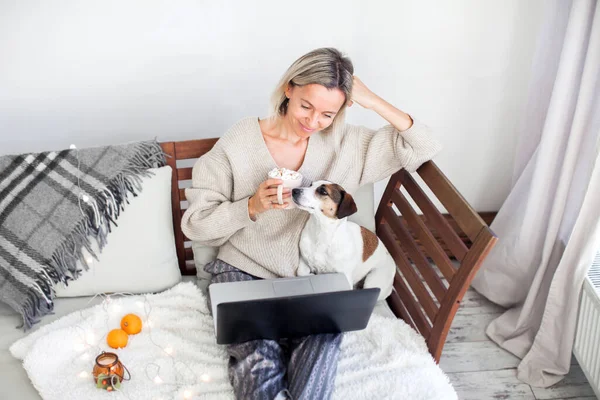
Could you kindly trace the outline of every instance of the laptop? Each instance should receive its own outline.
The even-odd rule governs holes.
[[[240,343],[257,339],[277,339],[303,336],[324,333],[337,333],[364,329],[369,321],[381,289],[375,288],[353,290],[344,274],[333,273],[298,277],[210,284],[209,290],[217,343],[222,344]]]

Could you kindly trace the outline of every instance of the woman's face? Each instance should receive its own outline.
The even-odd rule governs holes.
[[[303,86],[287,86],[286,95],[289,99],[288,109],[285,118],[295,132],[299,137],[306,138],[318,131],[325,129],[331,125],[336,115],[339,111],[346,100],[343,92],[338,89],[330,89],[318,84],[311,84]]]

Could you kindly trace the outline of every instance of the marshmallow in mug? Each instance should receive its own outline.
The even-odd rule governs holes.
[[[269,178],[280,179],[283,181],[283,184],[277,186],[277,198],[279,204],[283,204],[283,188],[293,188],[300,187],[302,183],[302,176],[299,172],[285,168],[279,168],[277,167],[268,172]],[[293,203],[290,203],[288,208],[294,208]]]
[[[285,168],[279,168],[277,167],[273,169],[268,173],[269,177],[276,179],[289,180],[296,180],[301,179],[301,175],[299,172]]]

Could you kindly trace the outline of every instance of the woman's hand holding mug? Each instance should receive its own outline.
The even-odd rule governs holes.
[[[277,167],[268,172],[268,179],[259,185],[257,192],[249,200],[248,208],[251,219],[254,220],[256,215],[265,211],[272,209],[285,209],[294,206],[289,200],[292,188],[300,187],[302,183],[302,176],[299,172],[283,168]]]
[[[283,209],[289,207],[289,201],[285,201],[291,197],[291,189],[283,187],[283,180],[279,179],[270,178],[260,184],[255,194],[249,198],[248,204],[248,208],[251,219],[253,219],[257,215],[268,210],[275,209]],[[281,187],[280,192],[281,192],[282,204],[279,203],[278,198],[278,187]]]

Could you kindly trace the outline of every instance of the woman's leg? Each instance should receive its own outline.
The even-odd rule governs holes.
[[[279,393],[286,391],[285,371],[286,373],[285,357],[281,348],[277,342],[272,340],[255,340],[239,344],[227,345],[227,352],[230,357],[228,367],[230,380],[234,389],[236,399],[263,399],[274,400]]]
[[[235,393],[236,399],[260,400],[265,399],[272,400],[286,389],[285,375],[286,371],[285,356],[278,342],[271,340],[255,340],[239,344],[227,345],[227,352],[230,357],[228,367],[229,377]],[[218,259],[204,266],[205,271],[212,274],[211,283],[215,283],[254,280],[258,278],[245,273]]]
[[[291,354],[288,369],[289,390],[294,400],[318,399],[323,400],[330,399],[333,392],[336,374],[342,334],[319,334],[291,340],[290,344]]]

